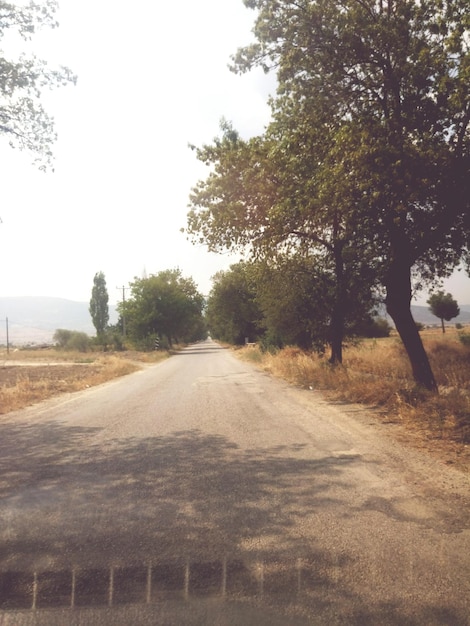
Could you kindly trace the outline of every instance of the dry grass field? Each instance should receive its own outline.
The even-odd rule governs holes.
[[[345,348],[343,366],[331,366],[326,358],[294,348],[286,348],[273,354],[263,353],[256,347],[246,347],[237,352],[241,357],[256,363],[266,371],[305,388],[321,390],[330,399],[367,405],[373,410],[377,419],[401,426],[408,437],[420,446],[443,454],[448,463],[456,463],[470,470],[470,346],[462,344],[455,329],[447,329],[445,335],[438,329],[422,331],[422,337],[441,392],[436,396],[416,387],[413,381],[408,360],[401,342],[396,335],[385,339],[365,340]]]
[[[62,352],[52,349],[45,350],[18,350],[7,354],[6,350],[0,351],[0,415],[23,408],[61,393],[78,391],[136,371],[147,363],[151,363],[168,357],[167,353],[139,353],[135,352],[101,353]]]

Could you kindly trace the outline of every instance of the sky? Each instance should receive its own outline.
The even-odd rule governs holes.
[[[262,132],[269,119],[268,95],[274,88],[274,80],[259,71],[240,77],[228,70],[231,54],[252,40],[253,12],[245,8],[241,0],[184,0],[166,4],[151,0],[99,0],[60,0],[59,29],[44,31],[32,41],[37,56],[71,68],[78,78],[76,85],[44,93],[42,103],[55,118],[58,140],[54,147],[54,173],[43,173],[31,164],[31,155],[10,148],[0,136],[0,158],[2,173],[0,241],[0,295],[5,296],[49,296],[81,301],[89,301],[95,272],[104,271],[111,303],[122,297],[122,287],[137,277],[179,267],[184,276],[192,277],[204,295],[211,289],[211,276],[239,260],[236,256],[208,254],[206,247],[195,247],[180,230],[186,226],[190,189],[209,172],[187,145],[210,143],[218,133],[221,118],[228,119],[245,138]]]
[[[41,101],[55,118],[58,140],[54,147],[54,172],[42,173],[32,163],[31,155],[10,148],[5,139],[0,136],[0,159],[2,175],[0,214],[0,292],[2,296],[49,296],[89,302],[95,272],[104,272],[111,304],[122,298],[122,287],[127,286],[135,278],[178,267],[186,277],[192,277],[203,295],[210,292],[212,275],[238,261],[238,256],[209,254],[204,246],[194,246],[180,230],[185,227],[191,188],[209,173],[188,146],[209,143],[218,135],[221,118],[228,119],[245,138],[261,133],[269,121],[268,97],[275,89],[274,77],[265,75],[259,70],[239,77],[228,70],[231,54],[252,41],[254,14],[239,0],[182,0],[172,3],[158,3],[153,0],[60,0],[59,29],[42,31],[31,43],[37,55],[55,65],[67,65],[78,77],[77,84],[45,93]],[[461,304],[470,303],[470,280],[463,272],[444,285]]]

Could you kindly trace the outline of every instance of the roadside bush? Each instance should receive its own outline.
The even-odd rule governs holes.
[[[152,352],[156,351],[155,344],[156,339],[160,340],[159,341],[159,351],[167,351],[171,349],[170,343],[167,337],[163,336],[163,338],[156,334],[150,334],[144,338],[136,339],[134,338],[131,342],[134,348],[139,351],[146,352]]]
[[[358,327],[358,335],[362,337],[369,338],[378,338],[389,337],[391,332],[392,328],[386,319],[378,317],[374,318],[371,318]]]
[[[73,350],[81,352],[86,352],[90,347],[91,343],[91,339],[85,332],[73,331],[65,329],[57,329],[54,334],[53,339],[57,348],[64,350]]]
[[[461,343],[465,346],[469,346],[470,348],[470,333],[459,333],[459,339]]]

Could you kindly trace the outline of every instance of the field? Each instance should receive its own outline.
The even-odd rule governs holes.
[[[288,347],[273,353],[263,353],[256,347],[245,347],[238,351],[239,356],[253,362],[266,371],[307,389],[319,390],[333,401],[363,404],[368,407],[375,418],[401,429],[404,436],[417,445],[439,455],[448,463],[453,463],[470,470],[470,346],[462,344],[455,329],[447,329],[445,335],[438,329],[422,331],[422,336],[440,391],[439,395],[432,394],[415,386],[407,357],[401,342],[396,335],[385,339],[366,340],[347,346],[344,352],[344,362],[342,366],[331,366],[325,357]]]
[[[151,353],[147,354],[134,352],[98,353],[63,352],[52,349],[31,351],[17,350],[7,354],[6,350],[0,351],[0,415],[26,407],[40,401],[62,393],[78,391],[133,372],[150,363],[167,358],[167,353]]]

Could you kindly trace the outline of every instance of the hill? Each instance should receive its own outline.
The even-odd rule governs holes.
[[[0,344],[6,344],[6,326],[5,321],[8,317],[9,340],[12,345],[23,345],[27,343],[44,343],[51,342],[55,330],[59,328],[84,332],[90,335],[94,335],[95,331],[88,308],[89,302],[78,302],[65,299],[49,297],[0,297]],[[109,305],[110,323],[116,323],[118,316],[114,305]]]
[[[412,305],[411,310],[415,321],[427,325],[440,325],[440,319],[434,316],[427,306],[422,306]],[[457,323],[466,324],[470,324],[470,305],[459,305],[460,311],[460,315],[449,322],[445,323],[453,325]]]

